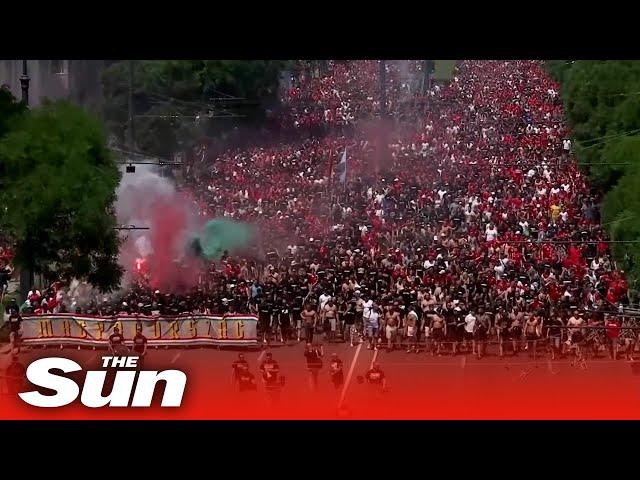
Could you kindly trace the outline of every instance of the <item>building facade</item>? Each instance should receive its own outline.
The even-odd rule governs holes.
[[[99,112],[102,105],[102,91],[101,76],[106,62],[102,60],[27,60],[27,73],[30,78],[29,89],[29,106],[39,106],[45,98],[53,100],[66,99],[83,106],[92,111]],[[0,86],[7,86],[17,99],[21,99],[21,89],[20,78],[22,74],[23,60],[0,60]]]

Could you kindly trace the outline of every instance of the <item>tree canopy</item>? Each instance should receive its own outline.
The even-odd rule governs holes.
[[[602,204],[603,220],[611,237],[616,240],[640,240],[640,197],[637,190],[640,186],[640,61],[575,61],[557,60],[547,62],[548,69],[560,84],[567,120],[573,131],[575,150],[579,163],[583,163],[592,183],[605,193]],[[637,289],[637,282],[640,278],[640,244],[614,244],[612,250],[617,259],[628,271],[632,287]]]
[[[160,61],[134,61],[134,77],[133,92],[135,136],[137,146],[140,150],[157,155],[168,156],[182,145],[187,146],[200,135],[213,136],[240,123],[251,123],[263,118],[266,109],[276,102],[280,75],[288,62],[259,60],[246,61],[232,60],[164,60]],[[104,114],[108,129],[121,143],[127,139],[130,61],[122,61],[112,65],[102,74],[105,100]],[[208,117],[209,111],[214,115],[213,120]]]
[[[0,162],[3,166],[1,178],[0,202],[10,207],[2,213],[2,228],[10,233],[16,243],[16,263],[52,279],[56,277],[85,279],[105,291],[118,286],[122,272],[117,262],[119,240],[112,208],[120,174],[111,153],[106,146],[106,139],[102,123],[81,108],[63,100],[12,115],[10,127],[0,139]]]
[[[26,111],[25,103],[16,101],[16,100],[8,89],[0,88],[0,138],[9,130],[12,121],[19,115]]]

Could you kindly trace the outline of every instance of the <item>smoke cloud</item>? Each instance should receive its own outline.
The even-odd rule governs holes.
[[[202,264],[201,260],[188,251],[187,245],[197,237],[206,220],[199,215],[197,206],[184,194],[178,191],[171,180],[160,176],[150,165],[136,166],[136,173],[123,173],[121,182],[117,190],[116,213],[120,224],[148,228],[148,230],[130,230],[121,248],[119,260],[125,271],[123,283],[128,284],[133,280],[139,267],[148,273],[152,287],[165,290],[180,291],[197,283]]]

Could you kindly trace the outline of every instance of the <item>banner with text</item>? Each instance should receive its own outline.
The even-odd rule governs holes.
[[[120,316],[112,317],[100,317],[75,314],[50,314],[46,315],[24,315],[22,323],[22,344],[89,345],[107,345],[115,327],[118,327],[127,345],[133,345],[132,340],[138,330],[148,339],[148,345],[250,345],[257,344],[257,317],[245,315],[214,316],[208,315],[187,315],[175,317]]]

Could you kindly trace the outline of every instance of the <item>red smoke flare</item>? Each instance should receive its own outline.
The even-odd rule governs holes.
[[[151,221],[150,238],[153,254],[148,259],[150,275],[150,283],[153,288],[164,289],[171,289],[176,291],[196,285],[198,280],[198,271],[197,258],[186,258],[181,265],[175,261],[186,252],[186,232],[188,224],[187,211],[183,203],[164,199],[158,201],[154,206]]]

